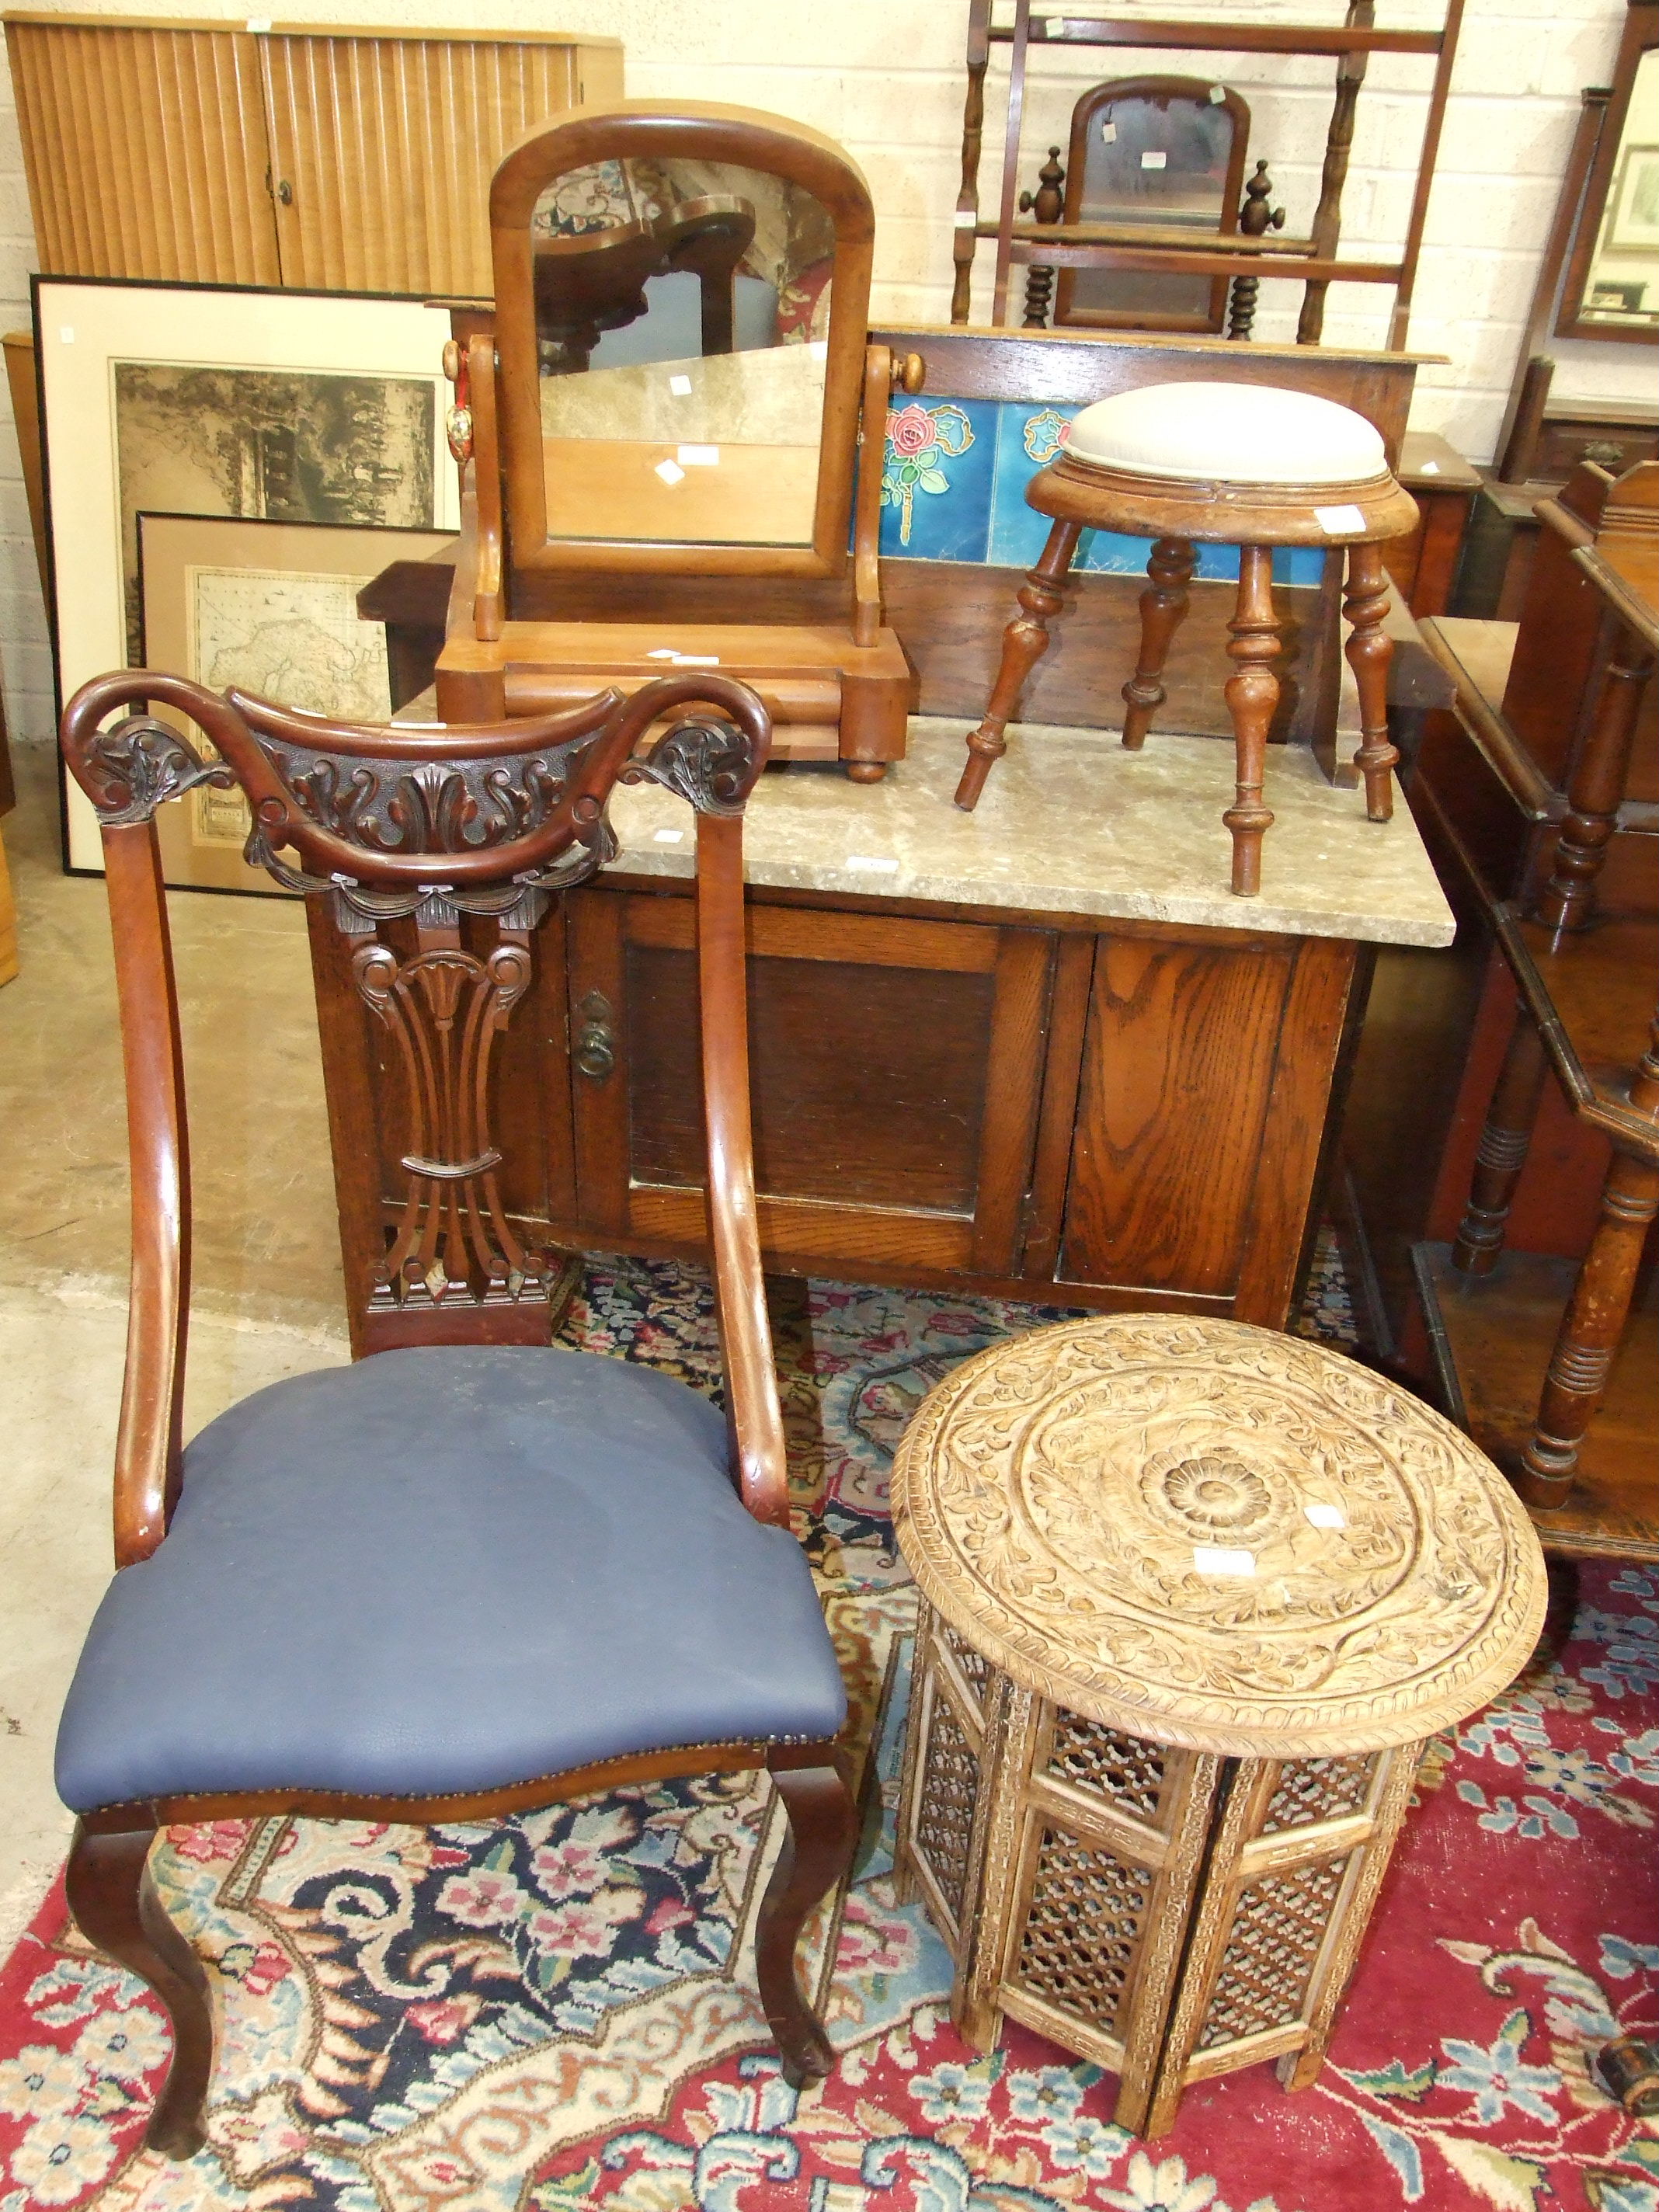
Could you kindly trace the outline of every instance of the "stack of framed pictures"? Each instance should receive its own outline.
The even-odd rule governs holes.
[[[149,665],[351,720],[387,720],[392,708],[382,628],[356,618],[356,592],[393,559],[419,559],[446,548],[459,526],[458,477],[447,448],[441,353],[451,330],[447,311],[401,299],[37,277],[33,286],[59,705],[89,678],[124,665]],[[164,867],[170,884],[264,892],[276,887],[240,857],[247,824],[239,796],[204,790],[161,813]],[[100,866],[96,822],[81,793],[65,792],[65,860],[73,870]]]

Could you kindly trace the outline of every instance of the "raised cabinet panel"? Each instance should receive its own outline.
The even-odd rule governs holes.
[[[1273,1082],[1275,1043],[1296,965],[1297,940],[1263,939],[1237,945],[1102,936],[1095,959],[1057,1279],[1086,1285],[1133,1286],[1228,1297],[1240,1278]]]
[[[72,23],[46,20],[8,21],[6,32],[40,268],[62,276],[273,285],[282,281],[265,176],[269,155],[258,37],[237,30]]]
[[[757,1174],[763,1246],[782,1259],[810,1255],[822,1262],[912,1261],[929,1269],[1012,1273],[1034,1133],[1053,940],[1047,933],[751,906],[750,1018]],[[704,1234],[693,916],[689,899],[579,894],[571,902],[570,1021],[574,1038],[604,1004],[612,1011],[613,1063],[600,1074],[574,1073],[580,1214],[584,1226],[649,1241],[699,1242]]]
[[[562,43],[495,43],[465,40],[272,33],[265,38],[283,280],[286,286],[487,298],[492,294],[488,220],[489,181],[504,151],[530,127],[582,98],[581,48]]]

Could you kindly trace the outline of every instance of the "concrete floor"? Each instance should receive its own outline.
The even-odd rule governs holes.
[[[51,1786],[52,1748],[58,1711],[88,1620],[111,1574],[110,1469],[125,1351],[128,1226],[125,1109],[106,907],[101,879],[64,878],[59,867],[55,757],[39,747],[14,748],[21,804],[0,825],[17,896],[21,974],[0,991],[0,1957],[28,1917],[62,1856],[70,1823]],[[176,893],[169,902],[185,1037],[194,1183],[195,1271],[185,1433],[266,1381],[347,1358],[335,1211],[303,916],[297,902]]]

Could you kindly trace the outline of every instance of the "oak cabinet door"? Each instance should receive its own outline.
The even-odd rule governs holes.
[[[584,82],[584,48],[573,43],[275,31],[261,40],[267,76],[283,284],[289,287],[488,298],[493,295],[488,207],[490,179],[505,150],[533,125],[595,94]]]
[[[1008,1276],[1017,1268],[1041,1087],[1054,939],[1049,932],[835,913],[754,902],[750,908],[750,1043],[762,1245],[777,1264],[819,1271],[863,1265]],[[568,900],[569,1004],[578,1224],[584,1237],[696,1247],[706,1242],[693,909],[687,896],[576,893]]]
[[[258,37],[238,28],[34,19],[9,21],[6,30],[40,267],[56,275],[270,286],[282,282],[266,177],[269,158]]]
[[[1355,951],[1346,941],[1206,935],[1100,935],[1087,977],[1063,978],[1055,1012],[1058,1061],[1068,1027],[1080,1033],[1074,1121],[1046,1114],[1027,1272],[1052,1274],[1056,1290],[1141,1291],[1275,1328],[1283,1326],[1310,1219],[1332,1080],[1339,1066]],[[1051,1157],[1065,1147],[1063,1177]]]

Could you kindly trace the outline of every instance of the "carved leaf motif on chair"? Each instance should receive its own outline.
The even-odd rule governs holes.
[[[754,751],[747,734],[732,723],[689,720],[672,726],[645,756],[629,763],[620,780],[625,782],[653,781],[688,800],[698,811],[725,817],[740,813],[754,775]]]
[[[149,716],[126,717],[98,736],[89,750],[88,769],[97,787],[94,797],[101,821],[112,827],[147,821],[162,804],[204,784],[228,789],[236,783],[233,770],[222,760],[200,757],[171,726]]]
[[[262,748],[296,801],[311,819],[371,851],[453,854],[493,848],[532,832],[547,819],[568,790],[572,748],[532,756],[509,765],[428,761],[384,767],[363,760],[343,775],[337,760],[263,741]],[[592,740],[584,739],[573,750],[584,752]]]
[[[517,1241],[502,1209],[495,1172],[502,1158],[489,1133],[489,1081],[494,1042],[532,981],[531,956],[526,944],[500,942],[483,962],[455,946],[428,949],[405,963],[378,940],[362,946],[352,963],[360,994],[395,1039],[405,1082],[409,1142],[400,1163],[410,1178],[402,1221],[380,1270],[374,1303],[405,1304],[459,1296],[485,1302],[542,1295],[546,1288],[538,1267]]]

